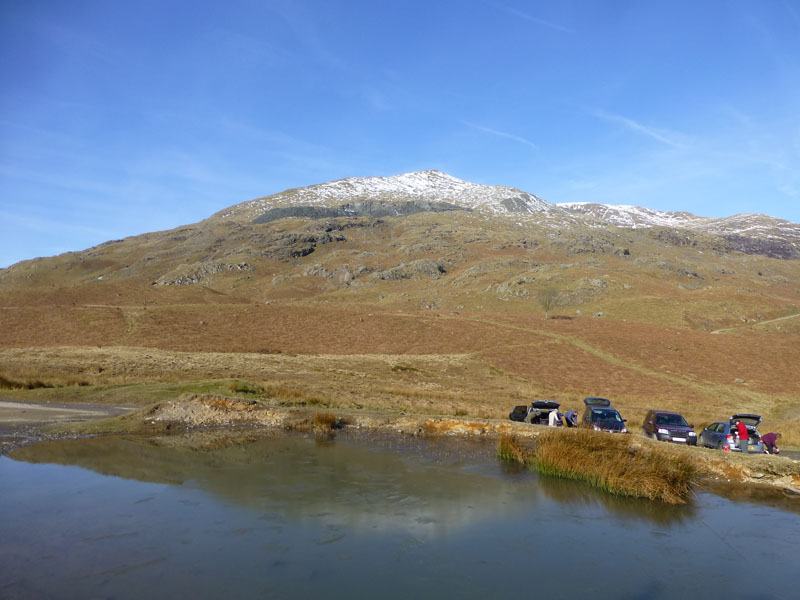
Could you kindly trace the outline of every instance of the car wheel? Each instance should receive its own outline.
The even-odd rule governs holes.
[[[722,450],[723,448],[723,442],[721,441],[717,443],[716,449],[718,450]]]

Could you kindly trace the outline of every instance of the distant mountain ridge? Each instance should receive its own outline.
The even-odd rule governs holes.
[[[597,221],[595,226],[610,225],[632,229],[662,227],[691,230],[720,236],[732,244],[732,249],[752,254],[763,254],[776,258],[800,258],[800,224],[795,223],[761,214],[740,214],[722,218],[701,217],[687,212],[667,212],[629,205],[614,205],[583,202],[576,203],[562,203],[557,206]]]

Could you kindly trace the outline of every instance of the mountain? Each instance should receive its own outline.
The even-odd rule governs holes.
[[[758,214],[743,214],[722,218],[711,218],[701,217],[685,212],[664,212],[636,206],[599,204],[578,202],[558,204],[570,212],[594,219],[598,226],[611,225],[630,229],[659,227],[697,231],[717,235],[731,243],[731,250],[752,254],[759,254],[784,259],[800,258],[800,224]]]
[[[666,213],[642,208],[581,203],[558,206],[516,188],[472,184],[436,170],[386,177],[352,178],[286,191],[231,206],[196,224],[107,242],[86,250],[23,262],[0,271],[0,299],[11,305],[54,304],[186,303],[254,302],[329,302],[371,305],[376,302],[388,308],[445,308],[457,311],[469,306],[506,312],[531,311],[544,287],[559,288],[563,310],[607,312],[610,301],[621,318],[720,327],[736,319],[786,311],[796,298],[795,291],[776,293],[797,279],[800,225],[759,215],[742,215],[715,220],[684,213]],[[691,314],[670,304],[676,286],[680,289],[713,289]],[[665,312],[640,314],[641,298],[633,289],[672,307]],[[758,310],[730,307],[754,304],[745,289],[759,294]],[[721,309],[720,295],[726,295],[725,310]],[[766,284],[769,292],[756,292]]]

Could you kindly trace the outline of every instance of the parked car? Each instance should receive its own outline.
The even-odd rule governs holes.
[[[677,413],[665,411],[654,410],[650,410],[645,417],[642,430],[644,436],[653,439],[690,445],[697,445],[697,436],[692,425],[688,424],[683,416]]]
[[[741,452],[738,442],[735,423],[740,420],[746,425],[749,434],[748,453],[764,453],[764,446],[757,428],[761,421],[760,415],[748,414],[735,414],[728,421],[713,423],[704,428],[698,437],[698,445],[705,447],[720,449],[726,451]]]
[[[524,422],[535,424],[539,424],[548,425],[549,416],[552,411],[556,411],[558,421],[560,426],[562,414],[558,410],[560,403],[552,400],[538,400],[531,402],[530,407],[522,405],[515,406],[508,417],[513,421]]]
[[[583,400],[586,407],[583,414],[581,422],[584,427],[590,427],[598,431],[603,431],[615,433],[627,433],[626,420],[622,418],[619,412],[614,408],[610,406],[611,403],[609,399],[599,397],[588,397]]]

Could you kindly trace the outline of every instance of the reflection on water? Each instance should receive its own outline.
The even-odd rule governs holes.
[[[703,590],[710,578],[718,582],[717,592],[732,597],[793,597],[800,538],[800,517],[777,506],[732,501],[702,492],[690,506],[678,507],[610,496],[575,482],[547,478],[496,460],[493,444],[389,438],[317,439],[295,434],[202,434],[141,439],[116,437],[36,444],[0,460],[0,574],[0,598],[166,597],[178,594],[199,598],[304,597],[416,596],[503,597],[534,592],[551,597],[665,598]]]

